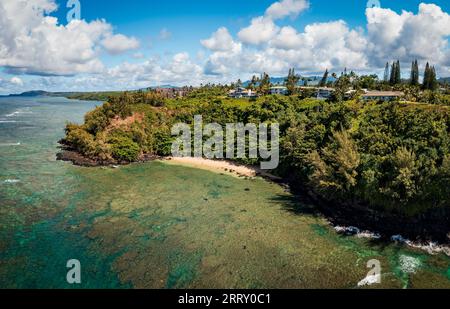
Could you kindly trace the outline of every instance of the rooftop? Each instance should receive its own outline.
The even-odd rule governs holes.
[[[362,96],[373,97],[378,97],[376,96],[383,97],[396,97],[403,96],[404,94],[403,92],[397,91],[368,91]]]

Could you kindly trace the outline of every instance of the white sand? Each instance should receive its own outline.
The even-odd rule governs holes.
[[[251,167],[243,165],[239,165],[229,161],[221,160],[211,160],[202,158],[188,157],[168,157],[162,161],[169,164],[189,166],[215,172],[231,174],[231,175],[239,177],[255,177],[260,171],[256,168]]]

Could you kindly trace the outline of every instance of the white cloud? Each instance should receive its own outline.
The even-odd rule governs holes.
[[[99,57],[103,44],[112,52],[119,52],[121,48],[118,43],[129,43],[135,47],[136,42],[121,35],[115,36],[112,30],[112,26],[103,20],[99,20],[90,22],[74,20],[69,25],[61,25],[56,18],[47,15],[57,10],[54,0],[30,0],[26,1],[2,0],[0,4],[0,59],[0,66],[4,67],[10,72],[44,75],[71,75],[81,73],[94,73],[103,71],[104,67]]]
[[[260,16],[252,19],[251,24],[247,27],[243,28],[238,34],[239,39],[243,42],[247,44],[257,45],[265,43],[274,37],[279,30],[279,27],[275,25],[274,20],[280,19],[289,16],[296,17],[303,11],[309,8],[309,0],[281,0],[281,1],[273,3],[266,11],[264,16]]]
[[[239,39],[243,42],[248,44],[257,45],[264,43],[266,43],[275,36],[279,29],[275,24],[271,18],[262,16],[252,19],[251,25],[247,27],[242,29],[238,34]]]
[[[132,37],[131,38],[127,37],[126,36],[121,34],[116,34],[118,35],[110,35],[103,39],[101,43],[102,45],[110,54],[115,55],[123,53],[127,51],[137,49],[141,46],[139,42],[136,38]]]
[[[283,27],[277,35],[271,42],[271,45],[277,48],[289,50],[290,49],[300,48],[303,43],[304,45],[304,38],[298,33],[296,29],[290,26],[285,26],[287,27]]]
[[[205,47],[213,51],[231,51],[242,48],[240,43],[235,43],[232,37],[229,33],[227,28],[221,27],[214,33],[211,38],[205,40],[201,40],[201,44]]]
[[[418,13],[407,12],[397,13],[389,9],[377,8],[366,9],[367,29],[359,28],[350,28],[344,20],[308,24],[302,32],[291,26],[278,26],[274,21],[287,16],[295,16],[309,6],[306,0],[302,6],[294,1],[279,1],[269,7],[265,15],[252,19],[251,24],[238,33],[239,42],[231,41],[235,44],[245,43],[238,52],[220,52],[232,45],[230,40],[228,44],[221,44],[220,50],[213,50],[206,62],[205,71],[210,74],[230,76],[237,73],[242,75],[257,72],[267,71],[272,74],[285,74],[289,67],[294,67],[306,72],[316,73],[326,69],[340,71],[346,68],[363,72],[377,72],[383,70],[385,62],[399,59],[405,68],[416,58],[424,64],[428,61],[434,64],[441,74],[450,74],[450,53],[448,41],[450,34],[450,16],[435,4],[420,4]],[[216,32],[209,40],[202,41],[203,45],[214,46],[220,33]],[[227,31],[227,37],[232,38]]]
[[[10,82],[15,85],[22,86],[23,86],[24,83],[23,83],[22,79],[18,78],[20,77],[14,77],[12,78],[11,78]]]
[[[274,19],[278,19],[290,16],[294,18],[298,16],[301,12],[309,8],[309,0],[282,0],[274,3],[266,10],[266,16]]]
[[[379,66],[384,62],[391,59],[399,59],[404,62],[408,62],[416,58],[423,61],[428,61],[438,64],[444,64],[449,52],[448,47],[448,36],[450,36],[450,15],[445,12],[438,6],[434,4],[428,4],[420,3],[418,14],[404,11],[400,14],[388,9],[374,8],[366,10],[369,47],[369,52],[374,66]]]

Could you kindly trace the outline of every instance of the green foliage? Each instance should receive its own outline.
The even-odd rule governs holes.
[[[292,95],[296,93],[297,82],[298,83],[300,79],[300,77],[299,76],[295,74],[295,69],[289,69],[289,71],[287,79],[285,80],[285,84],[287,88],[289,96],[290,95]]]
[[[271,86],[270,80],[270,76],[266,73],[264,72],[261,77],[259,81],[259,83],[258,92],[261,94],[268,94]]]
[[[411,71],[410,84],[413,86],[418,86],[419,84],[419,72],[418,61],[416,60],[413,62],[412,63]]]
[[[327,85],[329,72],[328,73],[328,69],[327,68],[319,84],[319,87],[325,87]]]
[[[435,67],[429,65],[431,64],[427,63],[426,66],[424,74],[423,86],[421,87],[425,90],[430,90],[434,91],[437,90],[438,86]]]
[[[394,61],[391,68],[390,80],[390,84],[393,85],[397,85],[401,83],[401,71],[400,62],[398,59],[395,63]]]
[[[112,154],[114,158],[120,161],[132,162],[137,160],[139,156],[140,152],[140,148],[138,144],[131,139],[125,136],[117,136],[112,138],[108,141],[111,146]]]

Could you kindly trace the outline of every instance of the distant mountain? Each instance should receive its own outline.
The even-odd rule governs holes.
[[[180,87],[167,84],[168,85],[163,85],[155,86],[147,88],[148,89],[158,89],[156,88],[163,89],[175,89],[180,88]],[[143,89],[141,90],[145,90],[147,89]]]
[[[12,97],[31,97],[44,96],[48,96],[52,94],[50,93],[45,91],[39,90],[32,90],[34,91],[29,91],[18,94],[11,94],[7,96]]]
[[[438,81],[442,83],[450,83],[450,77],[443,77],[445,78],[440,78]]]

